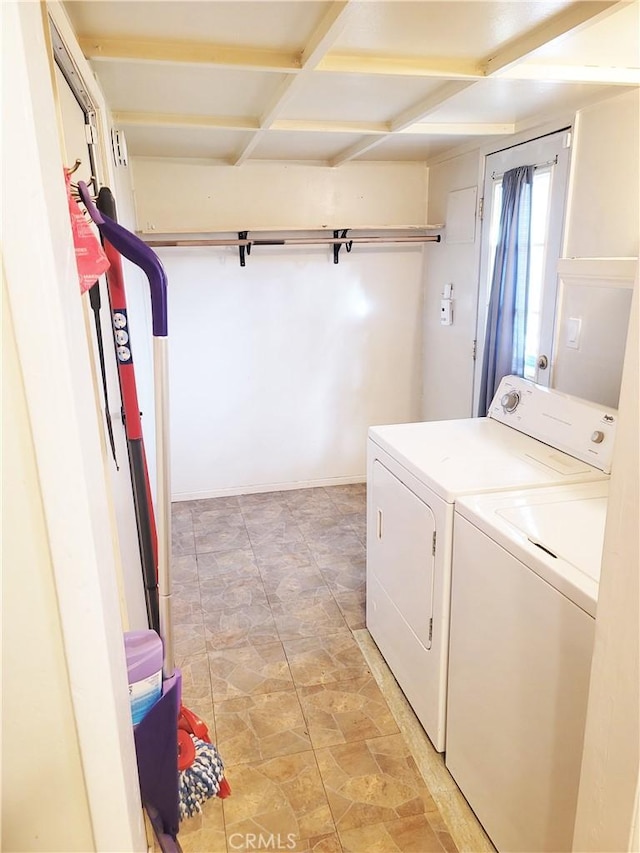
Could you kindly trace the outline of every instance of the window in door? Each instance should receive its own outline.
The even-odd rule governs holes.
[[[535,382],[537,375],[536,363],[540,352],[541,314],[543,302],[545,258],[548,232],[549,210],[551,182],[551,165],[545,165],[535,169],[533,178],[532,197],[529,282],[525,321],[525,348],[524,377]],[[500,212],[502,204],[502,178],[498,177],[494,182],[493,190],[492,213],[489,242],[490,246],[490,259],[489,280],[492,281],[499,229]]]
[[[557,282],[557,261],[560,256],[570,150],[570,133],[566,129],[490,155],[486,159],[484,194],[485,204],[483,226],[477,332],[478,352],[474,385],[474,412],[480,415],[479,402],[487,313],[497,245],[502,201],[502,176],[507,171],[521,165],[534,165],[531,214],[529,286],[526,305],[524,377],[549,386],[552,364]]]

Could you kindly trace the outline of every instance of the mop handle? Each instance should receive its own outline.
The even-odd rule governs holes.
[[[137,526],[146,606],[150,627],[159,632],[158,588],[157,573],[157,532],[143,434],[141,415],[137,393],[125,285],[123,274],[123,258],[107,239],[102,238],[104,251],[110,263],[106,276],[108,298],[117,350],[117,370],[122,397],[123,417],[128,449]],[[100,213],[107,215],[113,222],[118,222],[115,200],[109,188],[102,187],[95,202]],[[125,341],[122,331],[127,335]]]
[[[157,495],[158,581],[160,636],[163,642],[163,676],[165,680],[173,676],[175,667],[174,658],[173,629],[171,615],[171,568],[170,564],[171,530],[169,435],[169,412],[167,326],[167,277],[161,262],[155,252],[136,236],[97,209],[84,182],[80,181],[78,185],[80,196],[91,218],[103,235],[119,253],[143,270],[150,284],[152,317],[156,439]]]

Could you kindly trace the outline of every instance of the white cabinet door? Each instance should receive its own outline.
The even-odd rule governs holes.
[[[430,508],[377,460],[373,464],[373,479],[369,486],[372,491],[374,528],[370,531],[368,555],[369,567],[409,627],[424,647],[430,649],[432,640],[433,586],[435,539],[435,518]]]

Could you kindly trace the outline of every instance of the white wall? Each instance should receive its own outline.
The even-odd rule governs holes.
[[[420,413],[421,330],[422,297],[421,290],[422,247],[368,248],[354,246],[352,254],[341,253],[339,265],[334,265],[330,251],[323,247],[316,250],[256,248],[242,269],[235,249],[167,249],[159,251],[169,277],[172,485],[174,498],[179,499],[364,479],[366,434],[370,424],[416,420]]]
[[[3,90],[3,156],[4,202],[9,203],[3,222],[4,272],[34,450],[68,675],[95,848],[105,850],[146,850],[130,716],[116,570],[104,452],[97,411],[62,172],[62,156],[56,133],[55,105],[40,4],[4,2],[3,6],[3,81],[11,81]],[[35,797],[46,781],[45,792],[64,812],[69,794],[61,780],[44,776],[50,748],[55,759],[57,745],[44,744],[38,760],[22,768],[34,796],[13,804],[11,821],[28,833]],[[20,666],[23,651],[19,637],[13,636],[7,649],[19,678],[14,687],[17,695],[30,690],[31,669]],[[34,595],[28,574],[17,576],[12,591],[27,602]],[[41,600],[49,619],[56,623],[51,600]],[[47,826],[39,843],[47,845]],[[49,697],[43,692],[41,700],[45,708]],[[31,630],[26,619],[21,630]]]
[[[425,245],[424,301],[423,394],[422,419],[433,420],[471,416],[474,363],[472,353],[476,330],[476,321],[480,232],[480,222],[476,221],[474,241],[460,243],[447,243],[447,229],[442,243]],[[428,217],[431,222],[446,222],[449,193],[470,187],[477,187],[481,162],[480,154],[477,150],[430,167],[429,179]],[[440,301],[443,288],[446,283],[453,283],[454,319],[452,326],[440,326]]]
[[[172,232],[176,233],[298,228],[317,229],[425,226],[426,222],[427,171],[423,163],[349,163],[337,169],[319,165],[255,162],[249,162],[237,167],[197,161],[183,161],[153,158],[135,158],[134,165],[137,218],[139,230],[146,232]]]
[[[2,333],[3,350],[2,465],[3,512],[2,653],[3,691],[2,714],[2,850],[89,851],[94,845],[62,636],[53,573],[31,432],[11,318],[3,282]],[[34,784],[34,767],[38,775],[45,784]]]
[[[640,301],[637,280],[628,342],[610,487],[596,625],[596,631],[584,749],[573,850],[597,853],[637,850],[632,841],[636,816],[640,765],[639,697],[640,693],[640,547],[638,525],[640,514],[639,489],[640,462],[638,437],[640,433],[639,402],[640,373],[639,337]]]
[[[337,266],[328,247],[255,247],[244,268],[240,268],[237,248],[168,248],[158,250],[169,277],[169,335],[171,394],[172,491],[174,499],[352,481],[365,478],[366,431],[370,424],[416,420],[420,416],[423,246],[354,246],[350,255],[343,249]],[[427,172],[422,163],[352,164],[336,170],[317,165],[250,163],[238,168],[208,163],[135,158],[132,167],[138,228],[159,233],[232,232],[239,229],[311,228],[407,226],[426,224]]]

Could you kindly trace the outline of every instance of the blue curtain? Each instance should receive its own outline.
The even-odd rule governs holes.
[[[522,376],[524,371],[525,339],[529,277],[532,187],[534,166],[530,165],[515,168],[504,173],[502,184],[502,205],[487,320],[482,377],[478,411],[481,416],[486,413],[502,377],[511,374]]]

